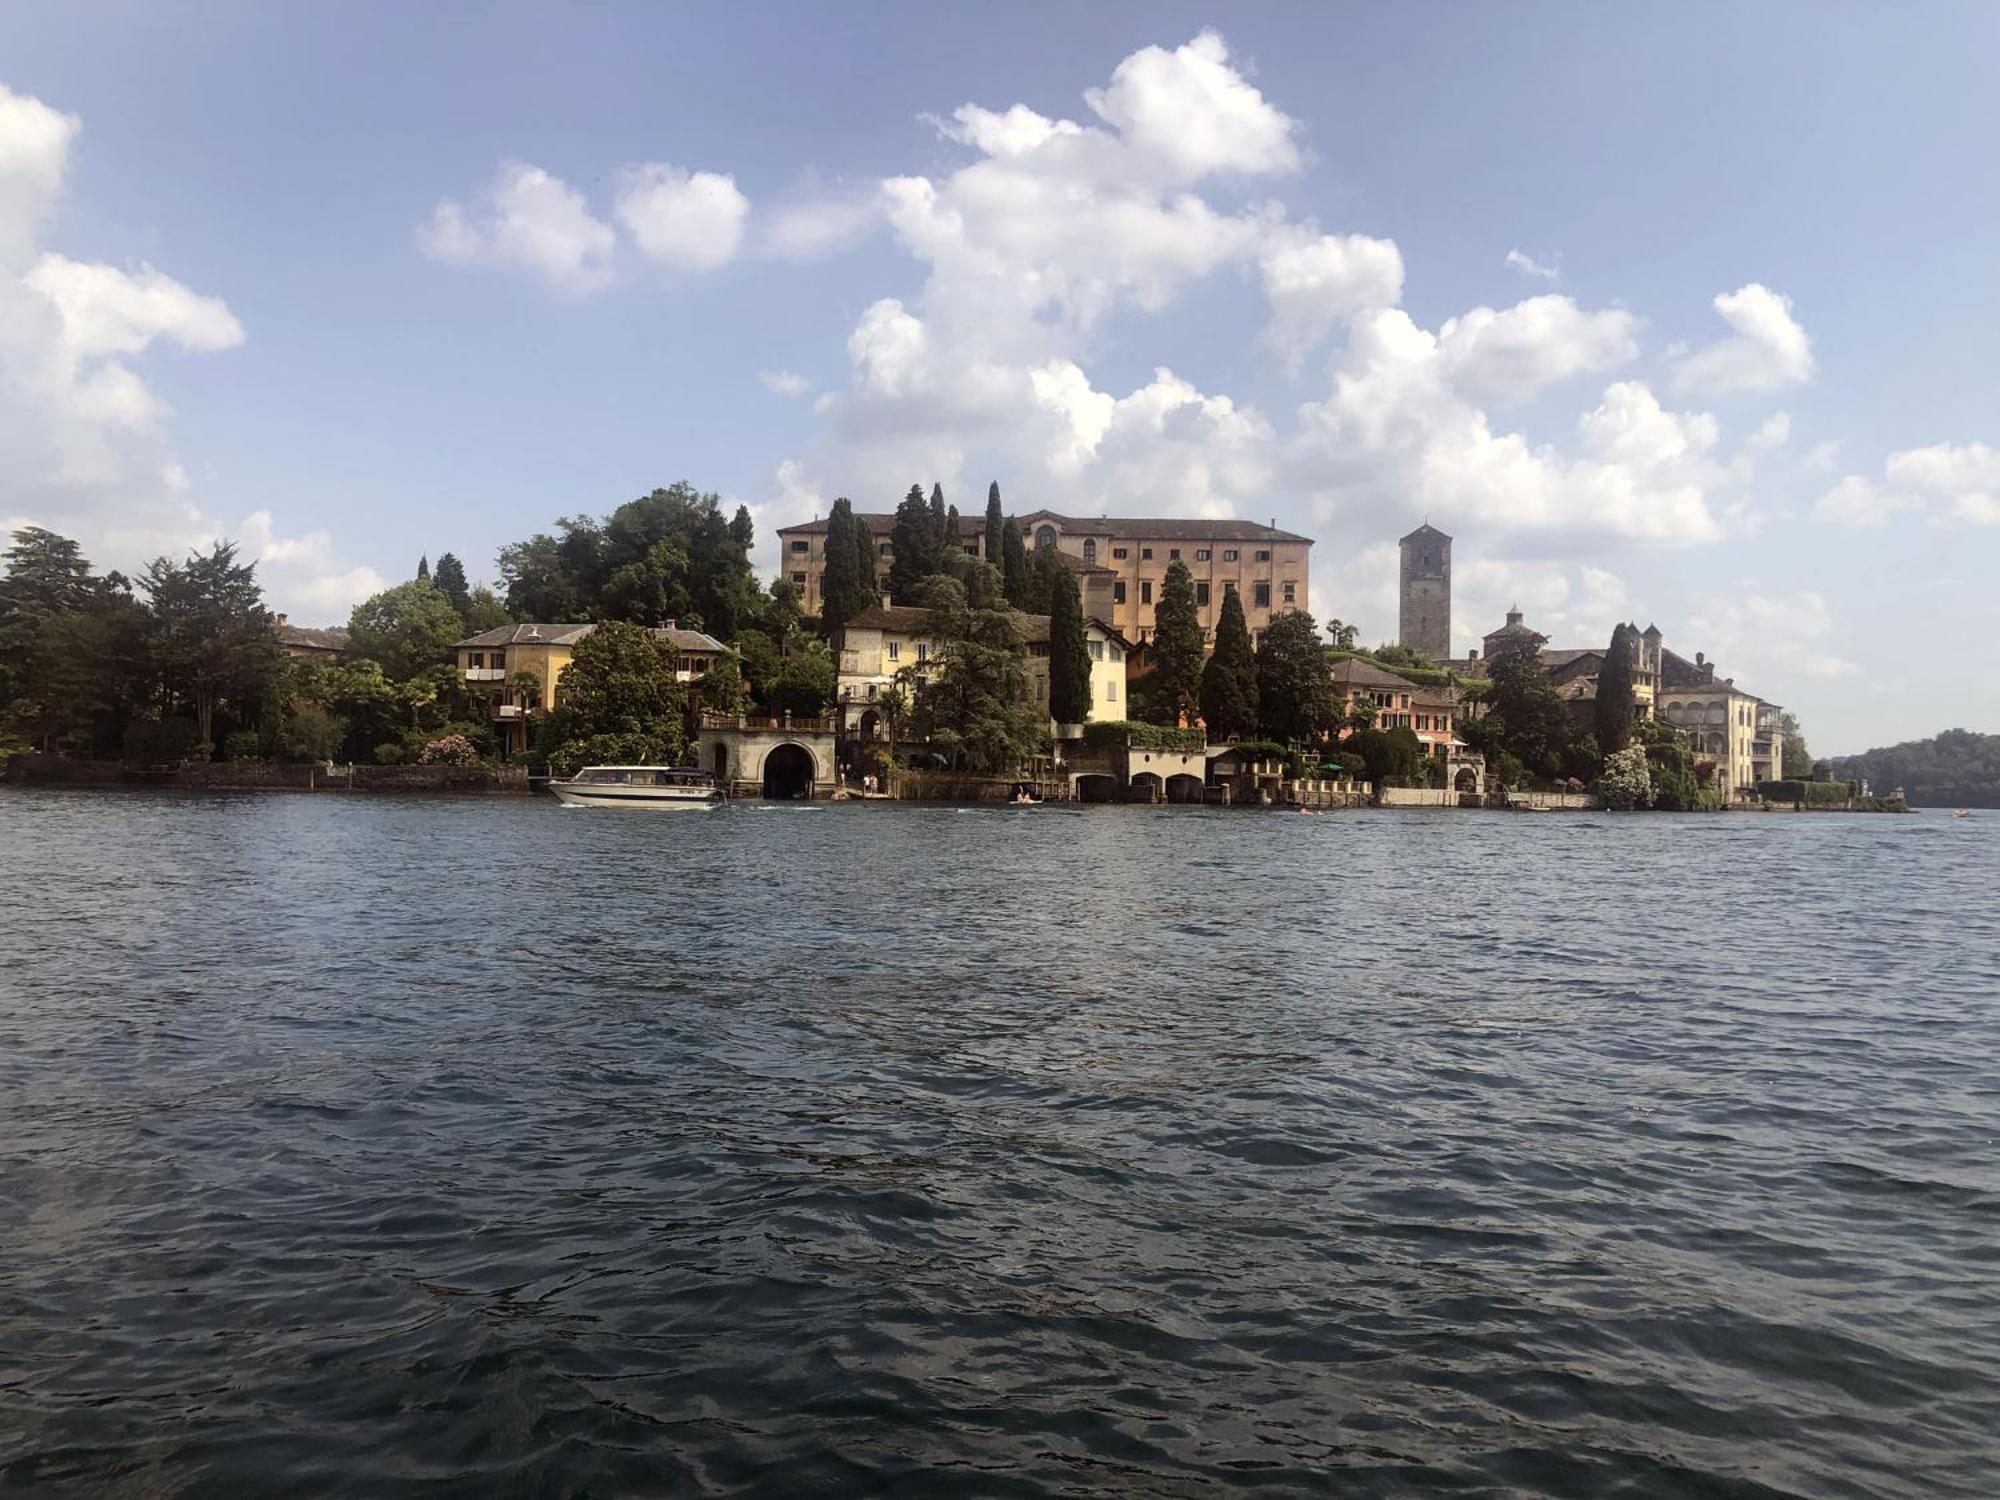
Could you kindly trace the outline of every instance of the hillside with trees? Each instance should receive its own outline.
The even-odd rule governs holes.
[[[1866,779],[1878,796],[1901,787],[1912,806],[2000,808],[2000,734],[1984,734],[1952,728],[1928,739],[1907,742],[1835,759],[1832,763],[1836,779]]]

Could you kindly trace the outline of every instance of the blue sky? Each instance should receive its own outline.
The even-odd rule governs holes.
[[[2000,551],[2000,111],[1990,79],[2000,23],[1994,6],[1018,7],[112,5],[82,1],[0,14],[0,513],[77,534],[105,566],[231,534],[259,556],[275,606],[323,622],[447,548],[488,578],[501,543],[682,477],[752,505],[765,534],[844,495],[885,510],[910,482],[940,480],[968,508],[996,478],[1014,507],[1274,517],[1316,537],[1312,609],[1393,634],[1393,539],[1425,516],[1457,536],[1456,649],[1464,651],[1515,601],[1562,646],[1598,640],[1629,617],[1801,714],[1816,749],[1847,751],[1958,725],[2000,730],[2000,678],[1986,664]]]

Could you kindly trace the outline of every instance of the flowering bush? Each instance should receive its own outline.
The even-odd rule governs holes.
[[[1635,744],[1606,757],[1597,786],[1598,793],[1608,810],[1633,810],[1648,808],[1653,800],[1653,787],[1645,747]]]
[[[476,764],[479,759],[477,750],[464,734],[452,734],[426,743],[418,756],[419,764],[430,765],[463,766]]]

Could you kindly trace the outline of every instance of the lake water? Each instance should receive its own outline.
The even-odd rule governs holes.
[[[2000,1494],[2000,817],[1708,817],[733,805],[714,814],[563,811],[549,801],[6,791],[0,816],[0,1492],[63,1495],[1442,1495],[1971,1496]]]

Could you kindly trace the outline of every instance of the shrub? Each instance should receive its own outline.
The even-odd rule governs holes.
[[[1756,789],[1759,796],[1764,801],[1798,803],[1805,801],[1807,783],[1800,780],[1778,780],[1759,783]]]
[[[1203,750],[1206,745],[1205,731],[1200,729],[1183,729],[1131,721],[1096,721],[1084,725],[1083,741],[1090,748],[1117,746],[1185,752]]]
[[[1651,804],[1653,792],[1650,772],[1644,747],[1634,744],[1605,758],[1602,773],[1597,784],[1597,791],[1606,808],[1614,810],[1634,810],[1646,808]]]
[[[223,745],[223,759],[232,762],[258,761],[262,759],[262,746],[260,737],[257,732],[250,730],[236,730],[226,736]]]
[[[136,720],[128,726],[124,739],[124,758],[129,761],[153,764],[182,762],[191,758],[198,743],[199,729],[192,719],[170,718],[158,721]]]
[[[554,748],[549,755],[551,770],[560,775],[569,776],[585,765],[647,765],[673,764],[678,758],[678,747],[664,738],[635,733],[601,734],[568,741]]]
[[[450,734],[423,744],[417,758],[419,765],[463,766],[476,764],[479,759],[478,750],[464,734]]]

